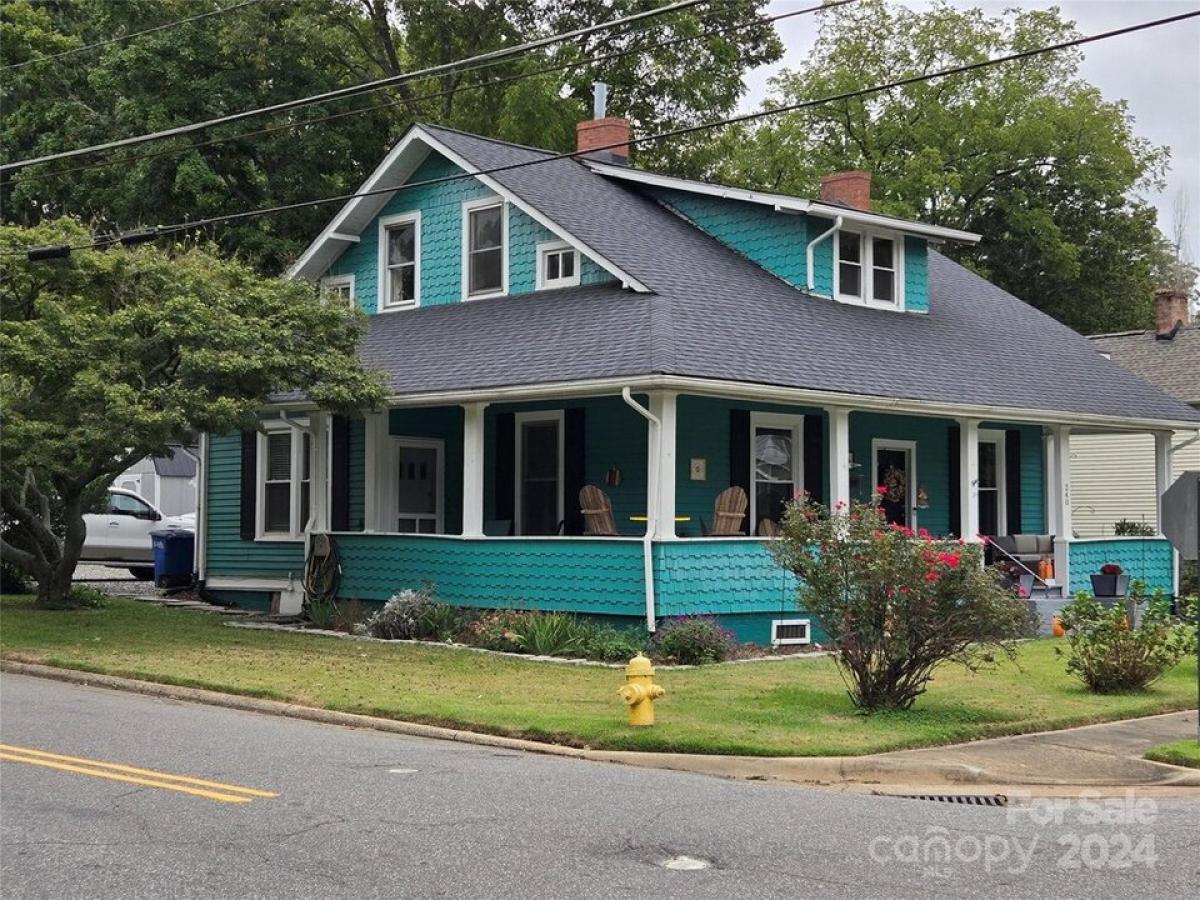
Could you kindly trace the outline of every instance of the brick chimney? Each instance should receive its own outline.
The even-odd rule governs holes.
[[[594,118],[577,123],[577,151],[597,161],[628,165],[630,149],[628,142],[630,136],[630,124],[627,119],[620,117],[610,117],[606,116],[607,86],[603,81],[594,83]]]
[[[1191,323],[1191,314],[1188,295],[1184,292],[1168,288],[1155,290],[1154,301],[1155,328],[1158,339],[1168,340],[1174,337],[1177,325],[1188,327]]]
[[[870,210],[870,197],[871,173],[860,170],[852,170],[828,175],[821,179],[820,200],[844,205],[861,210]]]

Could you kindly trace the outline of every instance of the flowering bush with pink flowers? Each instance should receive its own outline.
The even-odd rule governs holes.
[[[829,636],[853,703],[864,710],[908,709],[927,686],[939,665],[950,660],[974,669],[1000,651],[1012,655],[1012,641],[1021,635],[1028,615],[1025,603],[1000,583],[998,574],[982,564],[982,549],[977,545],[936,539],[926,531],[888,523],[878,503],[855,503],[832,512],[801,494],[789,507],[775,551],[777,561],[799,579],[799,606],[816,616]]]

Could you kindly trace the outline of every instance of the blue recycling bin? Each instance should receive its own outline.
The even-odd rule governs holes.
[[[185,587],[191,584],[194,554],[194,533],[183,529],[166,529],[150,532],[152,545],[154,568],[154,580],[156,587],[163,588]]]

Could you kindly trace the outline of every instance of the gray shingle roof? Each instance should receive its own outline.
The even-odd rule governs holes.
[[[568,289],[372,317],[361,353],[366,365],[386,369],[397,395],[609,377],[668,374],[918,400],[1166,420],[1200,420],[1199,413],[1102,357],[1092,342],[936,252],[930,254],[930,313],[904,314],[847,305],[805,295],[679,218],[626,182],[617,183],[570,159],[491,174],[492,178],[647,285],[654,294],[635,294],[615,286]],[[424,127],[481,170],[546,157],[542,152],[436,127]]]
[[[1195,405],[1200,405],[1200,325],[1180,329],[1171,340],[1158,340],[1154,331],[1143,331],[1093,336],[1091,340],[1100,351],[1107,353],[1114,362],[1180,400]]]

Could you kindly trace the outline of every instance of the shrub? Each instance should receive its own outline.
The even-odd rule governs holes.
[[[26,594],[30,592],[31,586],[29,579],[23,571],[6,562],[1,562],[0,567],[0,595],[7,596]]]
[[[371,616],[366,623],[367,631],[371,636],[388,639],[448,641],[453,638],[461,626],[461,615],[457,609],[436,601],[429,589],[405,590],[392,596],[381,609]]]
[[[69,591],[67,601],[70,608],[100,608],[105,606],[109,598],[108,594],[102,590],[91,585],[83,584],[73,584]]]
[[[984,565],[979,546],[935,540],[926,532],[889,524],[877,503],[855,503],[833,514],[801,494],[785,515],[782,538],[774,546],[777,562],[797,575],[799,605],[817,617],[828,635],[854,704],[863,710],[908,709],[926,688],[937,666],[952,660],[973,669],[994,658],[996,649],[1011,655],[1026,618],[1026,605],[1010,590],[1001,586],[999,573]]]
[[[356,626],[366,621],[370,615],[370,610],[361,600],[352,599],[337,603],[331,616],[330,627],[338,631],[353,633]]]
[[[631,628],[618,628],[610,625],[591,623],[587,623],[582,654],[587,658],[607,662],[625,662],[647,649],[647,635],[641,631]]]
[[[1146,523],[1127,519],[1122,519],[1114,523],[1113,532],[1115,536],[1154,536],[1155,532],[1154,527]]]
[[[1124,571],[1120,565],[1115,563],[1105,563],[1100,568],[1100,574],[1106,576],[1118,576],[1124,574]]]
[[[1171,615],[1169,601],[1161,590],[1147,598],[1145,582],[1135,581],[1126,602],[1105,607],[1089,594],[1080,593],[1062,609],[1060,616],[1067,633],[1069,652],[1067,671],[1076,676],[1095,694],[1142,690],[1164,675],[1195,647],[1195,627]],[[1144,607],[1139,626],[1132,627],[1128,617],[1139,607]]]
[[[330,629],[336,608],[335,602],[332,598],[306,597],[303,604],[302,615],[316,629]]]
[[[521,652],[520,633],[526,613],[512,610],[493,610],[484,612],[468,621],[462,635],[465,643],[487,649],[511,652]]]
[[[651,655],[656,659],[661,659],[683,665],[696,665],[723,661],[728,656],[734,645],[734,635],[719,625],[715,619],[709,616],[688,616],[668,619],[659,626],[650,642]]]

